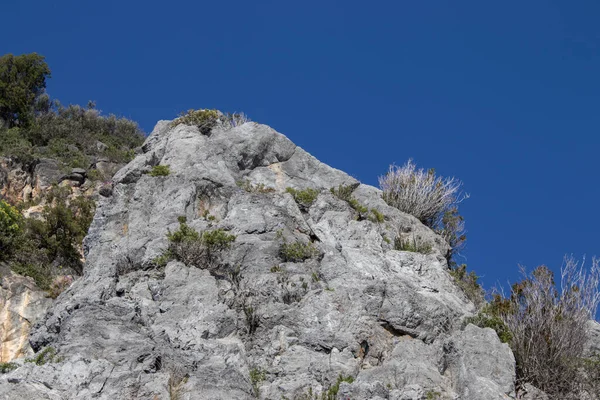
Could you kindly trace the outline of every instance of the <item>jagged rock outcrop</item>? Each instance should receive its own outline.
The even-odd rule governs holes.
[[[10,158],[0,157],[0,198],[4,198],[13,203],[17,203],[25,201],[30,201],[39,198],[52,184],[57,183],[64,174],[61,170],[59,163],[55,160],[51,159],[41,159],[36,162],[25,164],[15,161]]]
[[[214,128],[210,136],[202,135],[197,128],[160,121],[146,141],[142,153],[114,176],[112,188],[102,196],[84,246],[86,258],[85,274],[63,293],[29,337],[34,350],[53,348],[59,355],[43,365],[20,362],[20,367],[0,377],[0,398],[15,399],[156,399],[297,399],[320,398],[323,393],[351,399],[507,399],[514,395],[514,357],[506,344],[502,344],[493,331],[470,325],[463,329],[463,319],[475,309],[449,277],[445,258],[448,248],[444,240],[411,216],[385,204],[380,191],[322,163],[267,126],[249,122],[232,129]],[[178,216],[186,216],[188,224],[199,232],[219,227],[237,236],[218,264],[204,269],[174,261],[159,269],[152,261],[168,247],[166,232],[178,229]],[[352,185],[354,198],[362,205],[385,215],[383,223],[360,218],[350,205],[329,192],[340,185]],[[312,243],[319,253],[303,262],[283,262],[280,253],[282,241]],[[393,239],[399,236],[431,245],[433,251],[428,255],[394,250]],[[297,204],[286,188],[319,190],[318,198],[309,206]],[[156,178],[146,173],[155,165],[170,165],[170,175]]]
[[[122,164],[113,163],[105,160],[99,160],[90,166],[89,170],[78,168],[67,168],[55,159],[47,158],[38,159],[28,163],[22,163],[7,157],[0,157],[0,199],[4,199],[13,204],[25,202],[40,202],[49,188],[56,184],[71,187],[74,196],[96,197],[104,184],[88,179],[88,171],[97,170],[100,176],[112,176]]]

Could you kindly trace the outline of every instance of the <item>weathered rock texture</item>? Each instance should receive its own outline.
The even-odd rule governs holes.
[[[31,325],[45,314],[52,301],[47,296],[45,292],[37,288],[32,279],[13,274],[7,267],[0,266],[1,281],[0,288],[0,362],[9,362],[16,358],[33,355],[33,352],[29,344],[29,336]]]
[[[86,253],[85,274],[57,299],[44,319],[33,330],[30,341],[36,351],[52,346],[60,357],[44,365],[25,363],[13,372],[0,376],[0,397],[11,399],[253,399],[309,399],[338,387],[337,398],[368,399],[508,399],[514,392],[514,357],[492,330],[468,326],[462,330],[462,320],[475,310],[449,276],[444,256],[448,249],[444,241],[413,217],[386,205],[380,191],[322,163],[267,126],[249,123],[227,130],[216,127],[210,136],[201,135],[196,128],[182,125],[173,128],[161,120],[147,140],[140,155],[115,175],[113,188],[102,197],[84,246]],[[219,264],[203,269],[173,261],[164,268],[154,268],[152,261],[167,248],[166,232],[178,229],[177,217],[186,215],[189,225],[199,231],[222,228],[237,236],[232,248],[224,253]],[[353,196],[365,207],[376,209],[386,217],[382,224],[362,218],[344,201],[333,195],[329,189],[342,185],[354,185]],[[283,262],[279,252],[282,241],[312,243],[319,253],[304,262]],[[431,255],[394,251],[392,242],[398,236],[433,246]],[[317,198],[311,206],[298,205],[285,188],[320,190]],[[145,173],[157,164],[170,165],[170,176],[153,178]],[[354,382],[337,382],[340,375],[353,378]],[[237,185],[246,180],[248,192]]]

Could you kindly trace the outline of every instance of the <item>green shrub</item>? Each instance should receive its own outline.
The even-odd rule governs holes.
[[[359,215],[359,219],[364,219],[365,217],[368,213],[368,208],[361,204],[358,200],[353,197],[347,201],[351,208],[353,208]]]
[[[155,165],[148,174],[153,177],[166,176],[170,175],[170,169],[169,165]]]
[[[0,132],[0,154],[15,158],[27,164],[40,157],[54,157],[66,166],[88,168],[92,159],[101,157],[117,163],[126,162],[130,159],[132,150],[143,143],[145,137],[135,122],[112,115],[106,117],[99,114],[93,102],[89,102],[87,108],[75,105],[64,107],[56,100],[51,100],[44,91],[46,78],[49,77],[50,71],[42,56],[33,53],[19,56],[7,55],[0,57],[0,120],[4,120],[10,129]],[[101,141],[105,146],[99,145]]]
[[[61,265],[72,268],[78,275],[82,274],[81,257],[78,248],[86,234],[92,221],[95,210],[95,203],[90,199],[81,196],[68,200],[70,188],[61,188],[54,186],[47,194],[46,200],[48,205],[44,207],[41,220],[28,219],[28,235],[30,239],[39,244],[46,250],[49,260],[60,260]]]
[[[0,362],[0,374],[2,374],[10,372],[18,368],[18,364],[9,362]]]
[[[348,201],[352,198],[352,194],[354,190],[354,186],[352,185],[339,185],[338,188],[332,188],[330,189],[331,193],[340,199],[344,201]]]
[[[46,204],[41,212],[42,219],[28,218],[23,220],[23,231],[18,242],[13,247],[12,253],[8,261],[11,268],[14,272],[33,278],[38,286],[43,289],[49,289],[54,274],[65,275],[64,271],[59,272],[55,265],[70,269],[76,274],[81,274],[83,269],[79,249],[91,223],[95,209],[94,201],[81,196],[69,199],[71,188],[54,186],[46,193]]]
[[[423,254],[430,254],[433,249],[431,244],[427,243],[420,243],[414,236],[412,241],[409,239],[404,240],[400,236],[395,238],[394,243],[394,249],[400,251],[416,252]]]
[[[183,216],[178,217],[178,221],[180,225],[178,230],[172,233],[169,231],[167,235],[168,240],[173,243],[180,243],[186,241],[196,241],[200,239],[200,234],[192,228],[187,225],[187,218]]]
[[[318,253],[317,249],[310,243],[305,243],[298,241],[292,243],[288,243],[284,241],[281,245],[279,250],[279,254],[283,261],[288,262],[302,262],[313,257],[317,255]]]
[[[166,266],[167,264],[173,257],[169,251],[167,250],[162,254],[152,259],[151,263],[154,267],[158,268],[162,268]]]
[[[7,259],[14,251],[14,247],[18,239],[22,233],[23,218],[19,210],[2,200],[0,200],[0,261]]]
[[[202,233],[202,241],[210,255],[230,248],[231,244],[235,241],[236,237],[235,235],[229,234],[225,231],[221,229],[217,229],[213,230],[209,230]]]
[[[30,277],[34,280],[36,286],[43,290],[50,290],[53,277],[49,265],[37,263],[25,263],[15,262],[11,264],[11,270],[16,273],[23,276]]]
[[[371,214],[368,219],[375,223],[383,223],[385,220],[384,214],[383,214],[376,209],[372,208],[371,210]]]
[[[454,281],[470,300],[474,303],[476,307],[480,307],[485,302],[485,294],[483,289],[478,282],[479,277],[475,273],[474,271],[467,273],[467,264],[462,264],[461,266],[450,269],[449,273],[453,277]]]
[[[347,202],[351,208],[355,210],[358,214],[358,219],[362,220],[368,217],[369,209],[361,204],[357,199],[352,196],[354,190],[354,186],[350,185],[345,186],[340,184],[339,187],[330,189],[331,193],[340,199]]]
[[[294,198],[295,201],[301,205],[306,207],[310,207],[317,197],[318,197],[319,191],[314,189],[309,188],[302,190],[297,190],[293,188],[289,187],[286,190],[286,192],[291,194]]]
[[[35,157],[35,150],[31,143],[24,137],[23,130],[16,128],[5,130],[0,128],[0,155],[10,157],[22,163],[27,164],[31,163]]]
[[[61,360],[57,356],[56,350],[52,347],[46,347],[41,351],[33,358],[29,358],[24,361],[27,362],[34,363],[39,366],[45,365],[47,363],[59,362]]]
[[[174,232],[168,232],[167,237],[170,243],[167,251],[160,258],[154,259],[161,264],[167,262],[169,257],[179,260],[188,265],[194,265],[201,268],[208,266],[211,262],[215,261],[220,253],[229,248],[236,238],[236,236],[232,235],[221,229],[203,231],[202,235],[187,225],[185,217],[179,217],[178,220],[180,224],[179,229]]]
[[[219,122],[220,114],[217,110],[205,109],[197,110],[189,109],[186,114],[182,112],[179,117],[171,122],[171,128],[181,124],[193,126],[197,126],[202,134],[209,135],[213,127]]]

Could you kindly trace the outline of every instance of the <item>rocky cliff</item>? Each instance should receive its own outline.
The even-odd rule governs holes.
[[[514,357],[506,344],[502,344],[493,330],[462,324],[475,309],[449,277],[445,256],[448,249],[444,240],[411,216],[385,204],[380,191],[322,163],[267,126],[249,122],[231,129],[216,126],[209,135],[202,135],[197,128],[160,121],[143,146],[143,152],[114,176],[112,190],[104,190],[84,246],[86,261],[84,276],[62,293],[30,333],[31,346],[38,352],[34,362],[17,361],[18,369],[0,376],[0,397],[8,399],[321,399],[502,399],[514,397]],[[167,233],[176,231],[181,215],[198,232],[221,228],[236,238],[215,264],[196,266],[172,260],[164,267],[155,261],[168,247]],[[291,261],[282,256],[282,245],[295,243],[312,248],[312,256]],[[428,244],[429,254],[393,250],[395,237]],[[308,204],[296,201],[286,188],[318,190],[318,197]],[[329,191],[343,185],[351,188],[355,207]],[[147,174],[157,165],[169,165],[170,173],[166,177]],[[356,204],[380,214],[383,218],[366,218],[356,211]]]

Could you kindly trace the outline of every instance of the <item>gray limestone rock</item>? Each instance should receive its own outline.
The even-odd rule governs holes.
[[[337,398],[368,399],[425,399],[434,395],[444,399],[504,399],[513,392],[514,360],[509,348],[501,344],[493,331],[469,326],[462,331],[462,320],[476,310],[450,278],[445,257],[449,249],[444,240],[413,217],[385,204],[378,189],[362,184],[346,174],[320,162],[269,126],[249,122],[231,129],[216,127],[210,135],[201,135],[197,128],[160,121],[134,160],[115,174],[110,191],[101,196],[94,220],[84,243],[86,262],[84,275],[62,294],[33,330],[29,342],[38,353],[51,346],[59,355],[43,365],[27,363],[0,378],[0,398],[148,399],[155,398],[214,399],[301,399],[337,391]],[[178,216],[186,216],[188,225],[199,232],[219,228],[237,237],[233,245],[214,262],[189,265],[174,261],[157,268],[155,260],[169,245],[165,234],[178,228]],[[358,214],[349,204],[329,192],[340,185],[353,185],[356,201],[385,215],[384,222],[375,222]],[[414,237],[432,246],[430,255],[393,250],[395,236]],[[311,246],[311,258],[293,262],[282,257],[282,245],[296,242]],[[318,190],[316,200],[310,205],[298,205],[286,188]],[[169,176],[152,177],[148,173],[155,165],[169,165]]]

